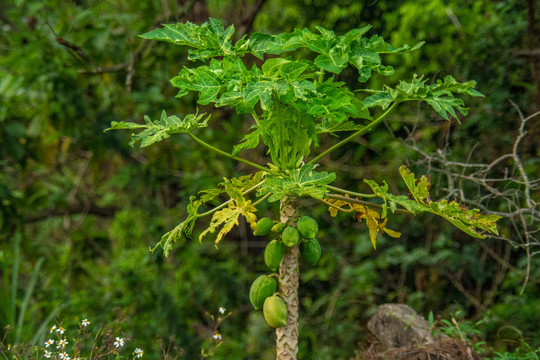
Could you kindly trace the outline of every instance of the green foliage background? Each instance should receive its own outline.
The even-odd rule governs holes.
[[[120,314],[128,319],[122,329],[134,345],[144,349],[148,358],[158,358],[159,343],[168,344],[170,335],[187,360],[196,357],[212,338],[212,324],[206,313],[216,314],[221,305],[234,313],[219,327],[224,341],[215,359],[273,359],[273,335],[260,313],[252,312],[248,297],[249,284],[265,270],[262,253],[265,243],[254,237],[245,223],[223,240],[218,251],[212,243],[185,242],[177,245],[169,258],[147,251],[182,218],[189,196],[227,177],[244,174],[244,165],[212,156],[185,137],[173,137],[153,147],[134,150],[128,147],[128,133],[103,131],[113,121],[141,122],[145,113],[156,119],[164,108],[170,115],[194,113],[195,98],[175,99],[176,90],[168,82],[187,60],[185,49],[136,37],[160,24],[187,20],[199,23],[212,16],[243,31],[280,32],[321,25],[339,34],[368,24],[394,46],[427,41],[422,50],[389,61],[398,70],[393,79],[417,72],[436,79],[451,74],[459,81],[476,80],[485,99],[467,99],[471,114],[461,122],[448,124],[422,106],[403,110],[400,121],[408,125],[419,119],[424,123],[415,137],[420,148],[429,153],[450,143],[450,157],[463,162],[471,152],[475,162],[489,162],[511,148],[519,119],[509,100],[514,101],[526,115],[540,109],[534,101],[535,88],[528,61],[514,54],[527,44],[525,3],[520,1],[379,1],[375,2],[298,0],[248,1],[81,1],[18,0],[0,5],[0,250],[1,270],[0,335],[15,316],[8,298],[16,297],[18,316],[34,270],[43,258],[22,325],[21,338],[30,341],[51,312],[61,321],[87,317],[94,324],[110,322]],[[527,264],[525,251],[498,239],[476,240],[427,215],[416,219],[394,217],[391,228],[403,232],[402,239],[380,239],[374,252],[366,230],[347,217],[331,218],[326,209],[306,200],[300,212],[320,219],[323,256],[316,268],[301,268],[300,359],[347,359],[365,346],[368,333],[364,326],[376,305],[388,302],[405,302],[426,316],[429,311],[444,319],[461,309],[468,319],[484,319],[482,329],[489,344],[497,349],[512,349],[520,338],[539,347],[539,258],[532,257],[530,280],[520,296]],[[397,169],[404,162],[413,166],[420,155],[402,147],[399,138],[407,135],[397,121],[363,139],[340,150],[339,154],[321,161],[326,169],[344,174],[340,187],[366,192],[361,178],[386,179],[392,189],[399,189]],[[220,149],[230,149],[247,129],[241,117],[211,107],[213,122],[197,134]],[[539,178],[538,122],[534,123],[522,144],[527,172],[532,179]],[[519,233],[507,222],[500,231],[511,239],[518,239]],[[339,77],[355,88],[356,74],[343,72]],[[249,160],[264,164],[265,153],[261,152]],[[18,272],[15,295],[12,274],[18,262]],[[444,188],[444,181],[433,174],[432,183]],[[17,254],[15,237],[23,239]],[[429,168],[418,165],[415,170],[425,173]],[[5,342],[15,341],[11,331]]]

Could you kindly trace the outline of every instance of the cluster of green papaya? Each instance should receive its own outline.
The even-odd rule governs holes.
[[[315,265],[318,261],[321,255],[321,248],[316,236],[319,229],[317,222],[312,218],[308,216],[303,216],[296,222],[296,227],[277,222],[267,217],[261,219],[257,222],[254,235],[259,236],[266,236],[272,233],[281,234],[280,237],[269,242],[265,249],[264,255],[265,263],[274,274],[259,276],[253,283],[250,290],[250,301],[256,310],[263,308],[263,312],[265,319],[269,325],[275,328],[285,326],[287,321],[287,309],[283,299],[279,297],[277,276],[276,272],[278,270],[285,253],[286,247],[293,247],[299,244],[300,252],[303,259],[311,265]]]

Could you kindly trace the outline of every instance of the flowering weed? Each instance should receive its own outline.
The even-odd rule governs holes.
[[[120,321],[116,321],[108,326],[95,329],[91,329],[91,322],[86,318],[80,321],[77,317],[77,325],[64,327],[62,323],[53,325],[49,329],[49,338],[40,346],[33,346],[30,344],[5,344],[5,337],[0,344],[0,354],[5,359],[53,359],[68,360],[131,359],[143,358],[144,350],[137,347],[131,352],[128,350],[130,346],[129,342],[129,338],[122,335],[120,329]],[[6,333],[11,329],[6,328]]]

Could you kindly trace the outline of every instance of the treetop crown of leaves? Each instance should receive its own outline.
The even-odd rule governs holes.
[[[365,37],[371,26],[351,30],[341,36],[318,25],[313,32],[306,28],[276,35],[255,32],[233,43],[234,26],[225,27],[218,19],[199,25],[190,22],[164,25],[140,36],[146,39],[158,40],[189,47],[188,60],[195,62],[192,66],[184,66],[170,83],[179,90],[177,98],[192,92],[198,93],[198,104],[234,108],[238,114],[247,114],[254,121],[248,132],[230,152],[218,149],[195,136],[194,131],[207,125],[209,118],[206,114],[189,114],[182,118],[162,112],[160,120],[153,121],[145,115],[145,124],[113,122],[110,129],[143,129],[140,133],[132,135],[131,146],[140,141],[141,148],[162,140],[176,133],[185,133],[199,144],[217,153],[257,168],[259,172],[237,179],[227,180],[215,189],[206,190],[190,200],[187,219],[163,237],[160,243],[167,255],[174,241],[183,237],[190,237],[197,219],[213,214],[210,226],[200,234],[200,239],[217,231],[216,245],[237,223],[241,214],[253,225],[256,220],[257,205],[263,200],[278,201],[288,197],[312,197],[331,206],[333,216],[337,209],[356,212],[357,221],[366,220],[374,247],[378,234],[384,233],[397,238],[400,233],[386,228],[388,207],[393,213],[399,205],[412,213],[431,212],[441,216],[472,236],[484,237],[483,232],[496,232],[495,218],[486,217],[474,209],[468,210],[452,202],[431,202],[428,197],[429,181],[424,177],[418,180],[403,167],[400,172],[415,200],[389,194],[387,184],[381,186],[371,180],[364,180],[384,203],[381,213],[347,198],[325,200],[336,177],[335,173],[316,171],[317,161],[355,138],[373,130],[399,104],[410,101],[422,101],[429,105],[445,120],[458,119],[456,110],[466,116],[468,109],[456,95],[483,96],[475,89],[475,81],[459,83],[451,75],[430,85],[422,76],[413,75],[411,81],[401,80],[395,87],[385,86],[381,89],[359,89],[354,92],[337,78],[346,67],[356,68],[359,84],[365,84],[373,74],[391,76],[395,69],[382,63],[383,54],[400,54],[421,48],[423,41],[413,46],[405,45],[396,48],[377,35]],[[257,147],[262,141],[272,161],[264,167],[237,156],[243,151]],[[352,132],[349,136],[307,161],[323,134],[338,135],[344,132]],[[228,196],[229,200],[205,213],[200,214],[198,209],[221,194]],[[256,202],[247,198],[248,194],[255,190]],[[347,195],[354,193],[338,189]],[[350,210],[342,207],[347,202]]]

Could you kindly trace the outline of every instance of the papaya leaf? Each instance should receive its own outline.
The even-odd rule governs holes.
[[[386,217],[387,213],[387,209],[389,206],[393,214],[397,208],[397,205],[401,205],[406,209],[413,214],[417,213],[422,212],[422,207],[416,202],[403,195],[396,196],[388,192],[388,184],[383,180],[383,186],[378,185],[375,181],[371,180],[364,179],[364,182],[370,186],[376,196],[383,199],[384,203],[382,206],[382,216]]]
[[[224,178],[224,181],[217,186],[222,189],[232,198],[234,198],[233,193],[229,193],[232,191],[236,191],[243,192],[256,186],[262,182],[266,175],[264,172],[260,171],[259,172],[252,174],[230,179]]]
[[[275,82],[266,80],[262,80],[260,81],[247,84],[243,93],[244,99],[249,102],[253,100],[260,101],[261,108],[266,111],[270,110],[273,105],[272,94],[275,86]]]
[[[479,209],[469,209],[465,206],[454,201],[450,202],[446,200],[441,200],[437,202],[432,202],[426,194],[426,192],[429,187],[429,180],[424,175],[418,181],[412,172],[404,166],[401,166],[399,170],[400,174],[404,180],[412,195],[419,204],[423,204],[428,209],[428,211],[443,217],[468,234],[475,237],[482,238],[488,237],[482,233],[487,232],[498,235],[498,231],[496,225],[496,221],[502,217],[497,215],[487,215],[481,214]]]
[[[247,45],[241,44],[246,47],[247,47],[247,51],[252,54],[256,57],[263,61],[264,57],[264,54],[269,53],[274,46],[275,42],[275,35],[264,33],[253,33],[247,41]]]
[[[311,50],[319,54],[315,59],[315,65],[324,70],[332,73],[339,74],[347,66],[349,61],[350,45],[352,41],[358,39],[361,35],[362,31],[355,33],[349,33],[345,36],[336,36],[334,32],[318,26],[317,29],[320,33],[320,35],[311,33],[308,29],[304,29],[304,41],[306,46]]]
[[[200,114],[188,114],[182,119],[176,116],[167,116],[166,112],[163,109],[160,120],[152,121],[148,116],[144,116],[145,124],[139,124],[127,122],[112,122],[110,127],[104,131],[119,129],[146,129],[136,134],[132,133],[132,138],[130,142],[130,146],[134,146],[137,141],[141,142],[140,147],[145,147],[167,138],[172,134],[179,133],[187,133],[196,128],[206,127],[210,116],[205,117],[206,113]]]
[[[313,97],[309,103],[304,104],[308,113],[324,119],[329,119],[339,123],[344,121],[350,117],[367,119],[372,120],[367,108],[362,101],[356,98],[352,92],[346,88],[342,82],[334,82],[333,79],[329,79],[316,87],[316,92],[321,96]]]
[[[277,175],[271,174],[266,177],[265,181],[258,190],[258,197],[269,193],[273,194],[268,199],[269,202],[279,201],[287,195],[302,196],[309,196],[318,199],[322,199],[327,192],[326,186],[335,180],[335,173],[321,172],[314,172],[315,164],[306,164],[298,169],[290,170],[288,174],[281,174]]]
[[[377,35],[373,35],[369,40],[364,38],[363,43],[364,47],[370,49],[379,53],[385,53],[398,54],[409,51],[413,51],[418,49],[424,45],[424,41],[420,42],[412,47],[409,45],[403,45],[402,47],[396,48],[390,44],[384,41],[383,37]]]
[[[375,35],[370,39],[362,37],[372,26],[352,30],[338,37],[333,31],[317,26],[317,34],[308,29],[296,29],[292,32],[276,35],[253,33],[247,41],[249,52],[261,59],[265,53],[277,55],[304,47],[318,54],[313,63],[319,68],[330,73],[339,74],[349,63],[356,67],[360,73],[359,81],[364,82],[370,78],[372,70],[387,76],[395,73],[392,67],[382,65],[379,53],[393,53],[397,54],[418,49],[423,43],[418,44],[412,47],[407,44],[397,49],[385,42],[383,38]]]
[[[411,82],[400,81],[399,85],[395,89],[385,86],[385,90],[376,91],[371,95],[364,99],[365,106],[369,108],[378,106],[385,110],[392,102],[417,101],[424,101],[434,109],[444,119],[449,120],[449,115],[459,121],[455,111],[458,110],[462,115],[466,115],[468,111],[461,99],[455,97],[453,93],[475,96],[484,96],[473,88],[477,85],[474,81],[459,83],[451,76],[446,76],[443,81],[439,80],[434,84],[430,85],[426,85],[426,79],[414,75]]]
[[[240,192],[238,192],[232,202],[225,208],[214,213],[212,220],[208,228],[201,233],[199,237],[200,242],[208,234],[214,233],[217,229],[221,227],[217,235],[215,242],[216,247],[223,237],[236,225],[238,225],[238,220],[240,215],[243,215],[250,224],[253,229],[256,225],[256,216],[254,213],[258,210],[251,203],[251,201],[244,199]]]
[[[191,238],[193,228],[198,217],[198,210],[200,206],[216,197],[220,193],[220,189],[213,189],[209,190],[206,190],[204,195],[199,198],[191,196],[187,207],[188,215],[186,219],[172,230],[163,235],[161,239],[151,251],[153,252],[159,246],[161,246],[164,252],[165,257],[169,257],[168,256],[173,247],[173,242],[179,241]]]
[[[152,253],[159,246],[161,246],[163,250],[165,257],[169,257],[168,256],[173,247],[173,243],[184,238],[188,238],[190,237],[197,218],[195,216],[190,215],[187,219],[178,225],[172,230],[164,234],[154,248],[151,249]]]
[[[364,83],[371,77],[372,71],[374,71],[385,76],[393,75],[395,71],[392,66],[386,66],[382,65],[380,54],[385,54],[389,53],[398,54],[408,51],[415,51],[425,43],[421,42],[414,46],[405,45],[399,48],[395,48],[378,35],[374,35],[369,39],[363,38],[358,41],[352,43],[350,49],[349,62],[358,69],[359,73],[358,81]]]
[[[198,60],[205,60],[209,58],[231,55],[236,52],[232,45],[231,38],[235,30],[233,25],[225,29],[219,20],[210,17],[210,21],[201,25],[196,25],[190,22],[182,23],[178,23],[175,25],[164,24],[162,28],[155,29],[139,36],[146,39],[165,41],[178,45],[188,46],[196,49],[189,51],[188,59],[193,61]]]
[[[312,71],[315,70],[315,66],[311,61],[305,60],[294,60],[290,58],[272,58],[265,61],[261,68],[263,72],[264,76],[271,78],[284,78],[291,81],[298,78],[308,69]]]
[[[222,237],[228,233],[235,225],[238,225],[238,220],[240,215],[244,216],[252,228],[255,228],[257,218],[254,213],[258,210],[252,205],[250,200],[246,200],[243,193],[248,190],[261,183],[265,175],[262,171],[258,173],[231,179],[224,178],[224,182],[220,183],[219,187],[225,191],[230,198],[229,206],[214,213],[210,226],[198,237],[200,242],[206,234],[215,232],[220,226],[221,228],[215,241],[216,246],[221,241]]]
[[[254,174],[231,179],[224,178],[223,182],[218,184],[218,188],[214,188],[200,191],[200,197],[191,196],[187,209],[188,215],[186,219],[172,230],[163,235],[161,239],[151,251],[155,251],[158,246],[162,246],[166,258],[173,247],[173,242],[179,241],[191,238],[195,221],[203,216],[199,214],[199,208],[219,196],[220,194],[227,193],[231,199],[231,204],[228,209],[216,216],[214,212],[215,219],[213,230],[207,230],[212,234],[219,226],[223,225],[224,227],[219,234],[219,241],[237,222],[228,223],[222,218],[227,214],[232,215],[237,221],[240,214],[243,214],[250,223],[254,226],[256,222],[256,217],[253,213],[256,209],[248,204],[243,196],[243,192],[261,183],[265,175],[262,171]],[[237,203],[243,204],[238,210]]]
[[[193,69],[184,67],[179,74],[170,81],[172,85],[181,89],[177,96],[180,97],[186,94],[190,91],[195,91],[199,92],[199,96],[198,103],[205,106],[211,102],[218,102],[218,96],[224,85],[221,79],[221,71],[211,69],[207,66],[201,66]]]
[[[402,165],[399,170],[401,176],[408,188],[412,196],[413,196],[417,203],[429,203],[431,202],[429,198],[430,179],[424,175],[420,179],[416,179],[416,175],[409,170],[409,169]]]
[[[445,91],[458,93],[473,96],[479,97],[483,97],[485,96],[473,88],[477,85],[475,81],[470,81],[462,83],[458,83],[452,76],[446,76],[443,81],[437,79],[437,83],[431,86],[431,90],[434,92],[441,92],[441,93]]]
[[[399,232],[386,228],[387,217],[380,214],[375,210],[361,204],[351,201],[336,199],[326,199],[327,202],[333,205],[328,208],[331,216],[335,217],[340,209],[347,212],[354,212],[354,218],[361,224],[364,219],[369,232],[370,239],[374,248],[376,249],[376,242],[378,237],[382,235],[383,232],[394,238],[398,238],[402,235]]]
[[[164,24],[164,28],[158,28],[144,34],[138,35],[144,39],[164,41],[179,45],[183,45],[193,47],[203,47],[204,45],[200,39],[195,34],[200,32],[200,27],[190,22],[178,23],[176,25]]]
[[[260,143],[261,129],[259,126],[258,126],[251,127],[255,129],[249,133],[245,135],[241,142],[233,148],[232,155],[237,155],[241,150],[250,149],[257,147]]]
[[[343,52],[342,50],[336,47],[332,47],[315,58],[315,63],[318,67],[322,69],[333,73],[338,74],[348,65],[348,55]]]
[[[365,106],[369,108],[373,107],[378,106],[385,110],[397,99],[393,92],[389,91],[379,91],[374,94],[368,97],[363,101]]]
[[[274,35],[262,33],[254,33],[249,37],[248,44],[249,51],[258,58],[263,59],[263,54],[269,54],[278,55],[289,51],[293,51],[303,46],[304,30],[296,29],[290,33],[283,33],[278,35]]]
[[[376,195],[384,200],[383,212],[384,212],[388,202],[402,206],[412,213],[416,214],[424,212],[429,212],[444,218],[466,233],[474,237],[481,238],[487,238],[486,232],[498,235],[496,221],[502,217],[495,215],[489,215],[481,214],[479,209],[469,209],[465,206],[454,201],[442,200],[434,202],[430,200],[429,193],[430,181],[429,177],[423,176],[418,179],[406,166],[401,166],[399,170],[400,174],[409,190],[412,199],[405,196],[396,196],[388,193],[388,184],[380,186],[371,180],[364,180],[372,189]]]

